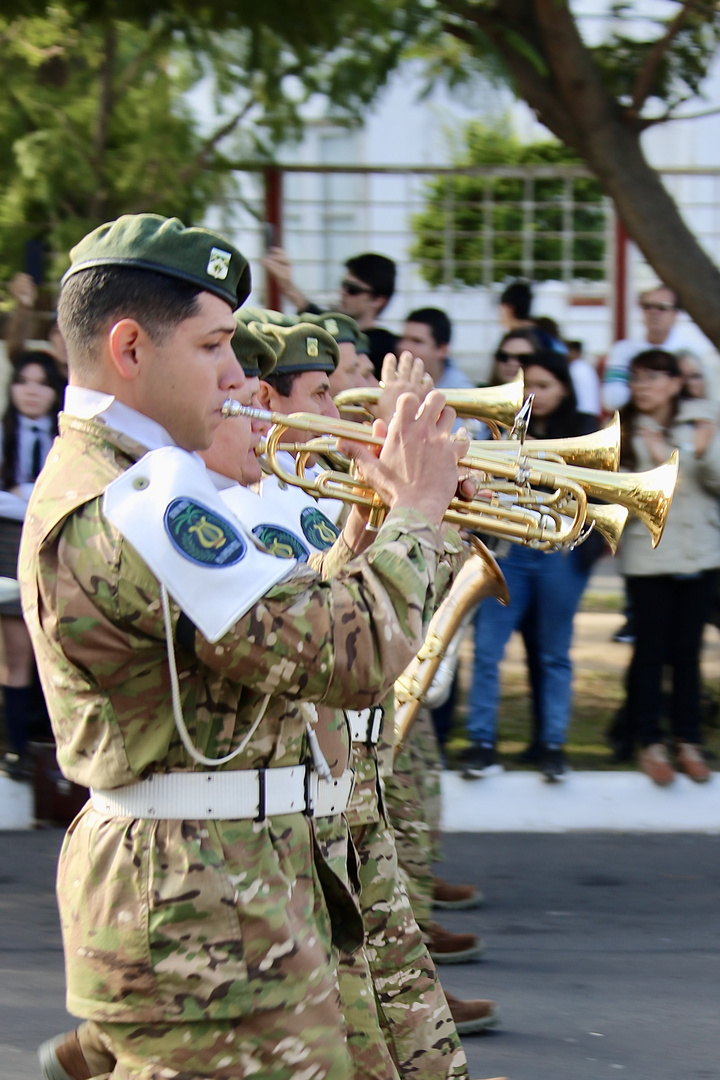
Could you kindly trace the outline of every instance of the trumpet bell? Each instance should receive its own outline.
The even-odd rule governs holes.
[[[604,427],[587,435],[571,438],[526,440],[522,445],[521,455],[540,460],[563,461],[567,464],[617,473],[619,468],[621,435],[619,415],[616,411],[612,420]],[[493,442],[475,439],[470,445],[468,456],[476,455],[483,457],[489,452],[510,456],[518,454],[519,447],[517,442],[509,441]]]

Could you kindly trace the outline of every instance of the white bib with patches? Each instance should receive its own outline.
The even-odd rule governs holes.
[[[219,640],[265,593],[296,567],[297,558],[278,558],[258,546],[251,532],[230,514],[201,461],[178,447],[167,447],[150,452],[106,488],[103,504],[104,515],[139,553],[158,580],[208,641]]]

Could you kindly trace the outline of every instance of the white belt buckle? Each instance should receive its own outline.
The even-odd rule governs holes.
[[[385,711],[379,706],[358,710],[346,710],[346,716],[350,725],[353,743],[360,743],[369,747],[377,744]]]

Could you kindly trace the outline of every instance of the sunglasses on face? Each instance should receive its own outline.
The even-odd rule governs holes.
[[[340,289],[344,292],[351,296],[358,296],[362,294],[373,294],[374,290],[368,287],[363,286],[343,278],[340,284]]]
[[[523,356],[530,355],[526,353],[517,354],[503,350],[498,350],[495,355],[495,359],[499,362],[515,361],[520,362]]]
[[[643,311],[655,311],[664,312],[675,311],[676,309],[674,304],[667,302],[644,302],[639,305]]]

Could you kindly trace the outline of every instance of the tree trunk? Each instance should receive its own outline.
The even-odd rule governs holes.
[[[117,33],[116,26],[112,18],[108,17],[105,22],[104,45],[104,53],[102,65],[100,69],[100,90],[93,144],[93,165],[96,176],[96,186],[89,209],[90,218],[101,220],[105,217],[105,207],[109,196],[105,176],[105,163],[110,124],[114,105],[114,94],[113,90],[117,49]]]
[[[656,170],[648,164],[641,146],[641,125],[628,115],[605,89],[591,53],[583,43],[567,0],[497,0],[493,16],[480,15],[477,8],[464,11],[490,37],[511,71],[518,91],[539,118],[559,139],[575,149],[599,181],[605,193],[612,198],[628,232],[658,276],[676,292],[684,309],[720,351],[720,272],[686,224]],[[543,72],[514,46],[506,30],[521,28],[526,39],[540,52],[547,69]]]

